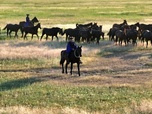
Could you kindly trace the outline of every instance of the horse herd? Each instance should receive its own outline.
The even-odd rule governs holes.
[[[58,35],[59,34],[63,36],[65,33],[66,39],[65,38],[66,42],[69,37],[70,37],[74,38],[76,42],[86,42],[90,43],[91,42],[96,42],[98,45],[101,38],[101,36],[103,40],[104,38],[105,33],[102,30],[102,25],[99,25],[96,23],[79,24],[77,23],[75,27],[76,28],[68,28],[64,30],[62,29],[64,28],[57,27],[47,28],[43,28],[41,37],[39,39],[38,31],[39,27],[41,30],[41,25],[36,17],[35,17],[30,21],[30,25],[29,27],[25,27],[25,21],[19,22],[19,24],[7,24],[3,30],[7,29],[7,36],[10,36],[11,38],[11,33],[14,32],[15,32],[15,36],[13,37],[18,37],[18,31],[20,30],[23,38],[26,39],[27,39],[27,34],[32,34],[31,40],[32,38],[33,40],[33,35],[36,35],[40,41],[41,39],[42,41],[43,36],[46,35],[46,40],[48,40],[48,36],[52,36],[52,41],[54,36],[55,37],[59,40]],[[148,41],[151,41],[151,45],[152,43],[152,24],[141,24],[138,22],[134,24],[130,25],[128,24],[126,20],[125,19],[122,23],[118,24],[117,23],[112,25],[112,26],[107,34],[109,36],[109,40],[113,41],[117,44],[118,42],[121,46],[123,41],[125,45],[129,45],[127,44],[131,43],[134,45],[137,45],[137,39],[141,40],[141,42],[147,41],[146,42],[146,47],[148,47]]]
[[[122,45],[123,40],[125,44],[126,45],[131,42],[133,45],[137,45],[137,39],[139,39],[144,45],[144,41],[146,41],[146,49],[148,46],[148,41],[150,41],[151,42],[151,46],[152,44],[152,24],[141,24],[138,22],[134,24],[130,25],[129,26],[126,20],[124,20],[123,23],[117,24],[113,24],[112,29],[111,27],[107,35],[109,36],[109,40],[112,40],[117,44],[118,41],[119,45]]]
[[[41,39],[42,41],[43,36],[46,35],[46,40],[48,40],[48,36],[52,36],[52,41],[54,36],[55,37],[59,40],[58,35],[58,33],[63,36],[65,33],[66,37],[66,42],[68,38],[71,37],[75,39],[75,41],[79,42],[82,41],[91,42],[96,41],[98,44],[99,42],[101,35],[104,40],[104,32],[102,32],[102,26],[97,25],[97,23],[80,24],[76,24],[76,28],[70,28],[63,30],[63,28],[57,27],[47,28],[43,28],[41,37],[39,39],[38,31],[39,27],[41,30],[41,25],[36,17],[34,17],[30,22],[30,26],[27,27],[23,26],[25,25],[25,21],[19,22],[19,24],[7,24],[3,29],[3,30],[7,30],[7,36],[10,36],[11,38],[11,33],[14,32],[15,32],[15,36],[13,36],[18,38],[18,31],[20,30],[23,38],[26,39],[27,39],[27,34],[32,34],[31,40],[32,38],[33,40],[33,35],[36,35],[40,41]]]

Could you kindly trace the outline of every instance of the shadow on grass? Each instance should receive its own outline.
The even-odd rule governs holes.
[[[14,80],[16,79],[12,80],[11,80],[6,81],[8,80],[4,81],[6,82],[0,83],[0,91],[5,91],[14,89],[21,88],[32,84],[35,83],[44,81],[39,78],[35,77],[29,77],[27,78],[18,79]],[[0,70],[0,72],[39,72],[45,69],[46,68],[34,68],[32,69],[8,69]]]
[[[0,84],[0,91],[5,91],[15,89],[24,87],[32,84],[37,82],[41,82],[42,80],[39,79],[34,77],[29,77],[31,78],[25,78],[14,80],[6,81]]]
[[[15,89],[24,87],[38,82],[40,82],[44,81],[36,77],[27,77],[29,78],[24,78],[18,79],[14,80],[16,79],[12,80],[6,80],[6,81],[1,83],[0,86],[0,91],[5,91]],[[28,70],[30,69],[22,70],[24,69],[10,70],[11,69],[7,70],[0,70],[0,72],[38,72],[38,71],[43,69],[41,67],[41,69],[37,68],[38,69],[32,69]]]
[[[39,72],[47,68],[31,68],[29,69],[4,69],[0,70],[0,72]]]

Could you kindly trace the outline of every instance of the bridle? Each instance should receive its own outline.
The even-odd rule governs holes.
[[[76,51],[77,53],[77,49],[75,50],[74,51],[74,55],[76,58],[80,58],[80,55],[77,55]]]

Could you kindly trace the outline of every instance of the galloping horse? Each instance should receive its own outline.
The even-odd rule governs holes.
[[[41,26],[39,22],[36,26],[32,27],[24,27],[23,30],[25,32],[24,39],[24,41],[26,37],[27,39],[26,35],[29,33],[32,34],[31,40],[32,38],[33,40],[33,36],[34,34],[37,35],[37,36],[39,40],[38,32],[38,28],[42,29],[41,28]]]
[[[62,73],[64,73],[64,62],[66,61],[65,68],[65,72],[67,75],[67,68],[69,63],[71,63],[71,67],[70,74],[72,75],[73,64],[76,63],[77,63],[78,73],[79,77],[80,75],[80,57],[82,56],[81,52],[82,54],[82,46],[78,46],[74,51],[73,50],[69,56],[69,58],[67,57],[66,50],[62,50],[61,52],[61,56],[60,65],[62,65]]]
[[[35,16],[29,23],[29,27],[33,27],[35,23],[39,22],[39,21]],[[23,29],[25,26],[26,22],[25,21],[21,21],[20,23],[19,21],[19,25],[22,27],[21,30],[22,36],[20,37],[23,37],[23,33],[24,33]]]
[[[13,36],[18,38],[18,35],[17,35],[19,28],[21,31],[21,26],[17,24],[7,24],[3,29],[3,30],[7,29],[7,37],[9,35],[11,38],[11,32],[14,31],[15,32],[15,36]]]

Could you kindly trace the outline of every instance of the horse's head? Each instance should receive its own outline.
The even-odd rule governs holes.
[[[78,46],[74,52],[74,56],[77,58],[80,58],[82,55],[82,46]]]
[[[41,29],[41,24],[39,22],[36,26]]]
[[[33,24],[37,22],[39,22],[39,21],[35,16],[31,21]]]
[[[64,35],[64,33],[62,28],[59,28],[59,34]]]
[[[128,25],[127,20],[124,20],[123,23],[123,25]]]

